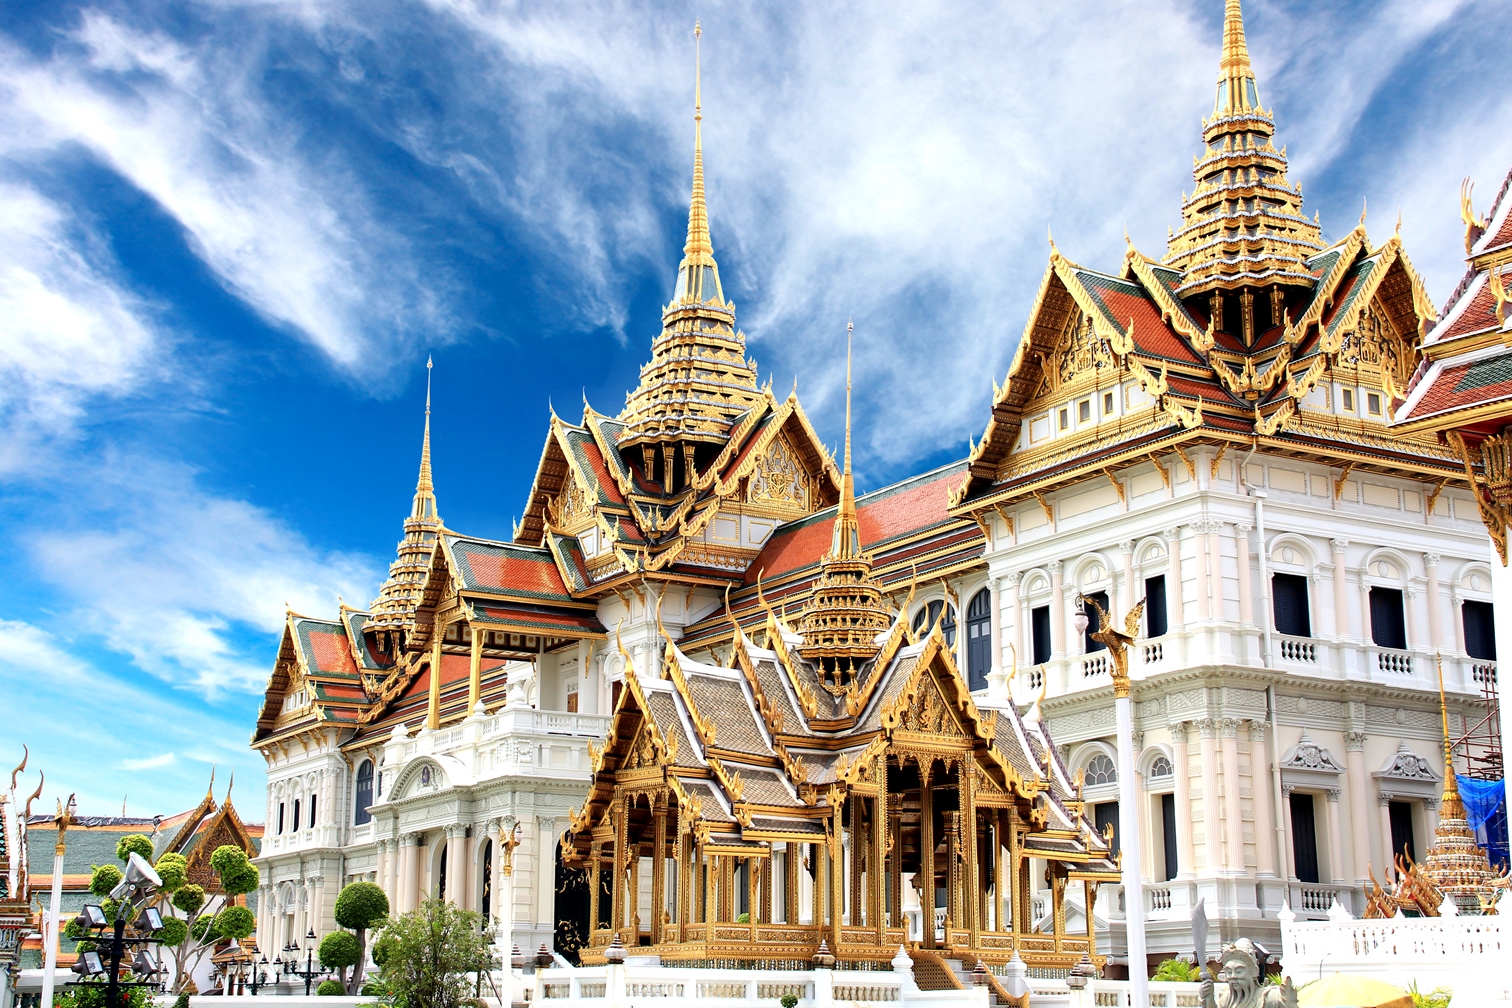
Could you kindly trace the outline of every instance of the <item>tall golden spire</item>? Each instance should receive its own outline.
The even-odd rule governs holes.
[[[421,592],[421,584],[428,569],[436,535],[441,528],[432,474],[430,429],[433,358],[427,357],[427,392],[420,467],[411,512],[404,522],[404,536],[398,545],[396,558],[391,564],[388,577],[371,606],[373,617],[370,629],[398,629],[410,623]]]
[[[639,386],[629,394],[620,418],[626,425],[618,444],[645,480],[660,484],[665,493],[678,493],[689,485],[698,466],[719,453],[733,421],[760,400],[754,365],[746,359],[744,335],[735,328],[735,306],[725,300],[710,237],[702,148],[701,57],[701,24],[695,23],[695,149],[687,237],[671,301],[663,309],[663,330],[652,344],[652,359],[641,370]]]
[[[858,679],[865,663],[876,656],[880,648],[876,638],[891,626],[892,614],[882,601],[880,588],[872,578],[871,558],[861,550],[851,462],[851,406],[853,323],[847,322],[846,432],[841,499],[836,512],[831,549],[821,562],[821,574],[815,583],[813,595],[798,623],[798,632],[803,640],[798,651],[839,685]]]
[[[1219,77],[1220,84],[1215,112],[1220,115],[1229,114],[1258,106],[1254,77],[1245,37],[1240,0],[1226,0],[1222,55],[1220,60]]]
[[[1301,187],[1288,182],[1286,153],[1273,144],[1275,126],[1272,111],[1262,107],[1245,37],[1240,0],[1225,0],[1224,30],[1213,115],[1203,120],[1204,149],[1193,161],[1194,190],[1183,197],[1181,226],[1171,234],[1164,262],[1184,274],[1175,292],[1183,298],[1207,294],[1202,310],[1218,316],[1216,329],[1243,335],[1246,345],[1254,344],[1256,335],[1283,323],[1288,287],[1311,287],[1316,281],[1305,261],[1324,247],[1319,224],[1303,215]],[[1236,292],[1246,307],[1231,320],[1224,317],[1223,294]],[[1254,301],[1269,287],[1269,296]],[[1239,322],[1226,329],[1225,321]]]

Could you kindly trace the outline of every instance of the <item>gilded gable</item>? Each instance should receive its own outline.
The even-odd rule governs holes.
[[[769,443],[748,480],[746,499],[749,503],[768,504],[793,508],[804,513],[813,510],[813,480],[800,465],[793,447],[785,434],[780,434]]]

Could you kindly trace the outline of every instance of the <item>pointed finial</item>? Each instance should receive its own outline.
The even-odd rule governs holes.
[[[226,795],[223,804],[229,806],[231,802],[231,796],[234,785],[234,769],[227,784]]]
[[[1402,214],[1400,208],[1399,211],[1395,226],[1394,233],[1397,237],[1400,237],[1402,222]]]
[[[846,416],[844,472],[848,477],[851,473],[851,408],[852,372],[853,320],[848,319],[847,326],[847,372],[846,395]]]
[[[1253,73],[1247,48],[1240,0],[1226,0],[1222,57],[1220,64],[1220,79],[1252,77]]]
[[[1054,240],[1051,228],[1047,224],[1047,237],[1052,254],[1058,255],[1058,249]]]
[[[427,388],[421,463],[412,508],[411,518],[424,518],[439,521],[434,491],[431,462],[430,426],[432,396],[432,382],[433,356],[427,355]]]
[[[1359,226],[1362,230],[1365,227],[1368,205],[1366,197],[1362,197],[1362,211],[1359,220]]]
[[[206,801],[213,801],[213,789],[215,778],[216,764],[212,762],[212,770],[207,788]]]
[[[1442,662],[1441,655],[1436,654],[1436,658],[1443,744],[1444,766],[1444,803],[1459,803],[1459,796],[1453,764],[1453,747],[1449,732],[1446,695],[1444,685]]]

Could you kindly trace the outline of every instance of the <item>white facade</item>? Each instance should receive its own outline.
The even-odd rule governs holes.
[[[1245,935],[1273,946],[1279,938],[1275,915],[1284,900],[1305,917],[1323,915],[1335,896],[1360,913],[1369,872],[1382,879],[1392,851],[1392,814],[1411,817],[1412,844],[1420,858],[1432,839],[1443,771],[1436,663],[1441,656],[1454,733],[1495,664],[1468,656],[1460,612],[1463,602],[1491,600],[1489,544],[1472,499],[1458,490],[1257,454],[1245,461],[1207,447],[1151,461],[991,515],[986,580],[994,593],[995,664],[1020,705],[1041,695],[1053,736],[1073,769],[1087,772],[1086,799],[1097,804],[1117,801],[1117,772],[1140,774],[1144,894],[1152,961],[1190,951],[1190,907],[1205,896],[1215,944]],[[1116,766],[1113,700],[1106,653],[1088,653],[1073,629],[1078,593],[1107,593],[1113,620],[1120,624],[1154,578],[1164,578],[1166,632],[1151,637],[1148,609],[1132,663],[1136,766]],[[1400,591],[1406,648],[1378,646],[1371,618],[1372,588]],[[1280,634],[1273,613],[1276,574],[1305,589],[1309,636]],[[1095,911],[1098,926],[1112,927],[1112,951],[1122,952],[1122,893],[1104,888]],[[1294,795],[1314,814],[1311,844],[1293,821]],[[968,599],[978,586],[963,580],[955,594]],[[1041,655],[1035,656],[1037,608]]]

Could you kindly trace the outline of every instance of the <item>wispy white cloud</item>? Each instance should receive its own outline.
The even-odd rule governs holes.
[[[130,771],[168,767],[177,761],[176,753],[168,752],[156,756],[134,759],[123,760],[120,765],[122,769]]]
[[[423,331],[432,340],[445,338],[449,322],[433,287],[444,283],[438,276],[423,277],[404,237],[384,224],[357,177],[339,158],[313,164],[305,147],[303,127],[257,91],[268,61],[266,25],[248,19],[235,34],[210,33],[194,44],[136,28],[98,11],[85,11],[76,32],[44,60],[9,49],[0,54],[0,90],[10,111],[0,119],[12,147],[37,152],[79,143],[152,198],[182,226],[192,246],[229,290],[271,321],[304,337],[357,378],[372,379],[384,373],[390,355],[376,351],[403,343]]]
[[[338,594],[364,605],[376,586],[379,570],[368,558],[329,552],[311,546],[298,531],[249,502],[209,493],[198,486],[193,473],[178,465],[142,458],[114,458],[92,470],[71,487],[74,513],[86,517],[89,523],[39,528],[32,537],[37,571],[75,602],[71,619],[160,680],[210,696],[261,690],[270,671],[268,653],[245,649],[247,631],[266,634],[279,630],[287,604],[297,612],[331,612]]]
[[[241,814],[250,821],[261,820],[264,806],[257,755],[246,747],[245,717],[240,709],[217,710],[203,706],[194,696],[105,672],[79,653],[77,640],[24,621],[0,619],[0,681],[7,699],[7,745],[6,759],[17,758],[23,742],[31,750],[30,769],[44,772],[48,781],[41,808],[53,807],[54,800],[76,792],[83,812],[112,815],[125,798],[130,815],[171,815],[183,810],[184,796],[203,788],[211,762],[243,771]],[[174,749],[161,755],[143,757],[168,745]],[[188,761],[174,757],[178,751],[195,753]]]
[[[21,467],[47,438],[65,431],[77,421],[88,399],[96,395],[117,395],[130,390],[153,365],[149,356],[162,341],[144,304],[117,281],[109,254],[74,215],[28,185],[0,181],[0,432],[0,474]]]

